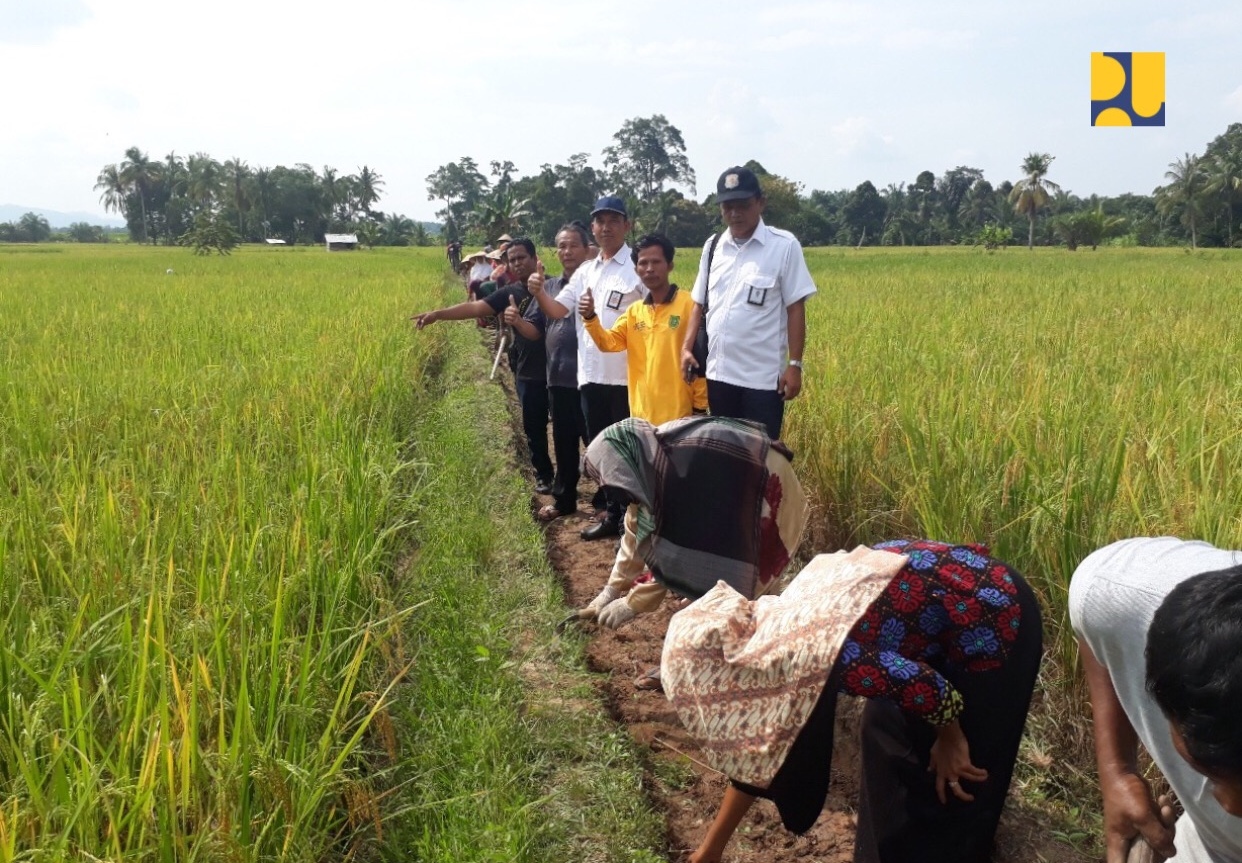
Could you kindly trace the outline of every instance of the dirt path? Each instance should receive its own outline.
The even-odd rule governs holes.
[[[615,717],[649,753],[645,767],[648,791],[655,805],[665,812],[670,860],[682,861],[703,837],[726,785],[725,779],[702,763],[701,755],[662,694],[636,690],[633,678],[658,663],[664,634],[675,607],[671,598],[655,613],[641,617],[616,632],[589,625],[588,659],[593,669],[605,674],[604,697]],[[773,806],[761,800],[742,824],[725,859],[730,863],[784,863],[788,862],[847,863],[852,859],[854,815],[858,791],[857,705],[844,698],[839,706],[832,783],[825,811],[812,830],[800,838],[784,830]],[[606,580],[617,546],[616,540],[583,541],[579,536],[589,514],[590,483],[583,481],[578,514],[556,520],[546,528],[548,557],[564,583],[567,605],[581,608],[597,594]],[[1040,860],[1083,863],[1091,859],[1071,844],[1057,839],[1044,818],[1010,802],[998,841],[997,863],[1029,863]]]

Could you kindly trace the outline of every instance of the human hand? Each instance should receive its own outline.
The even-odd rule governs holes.
[[[1154,800],[1147,782],[1136,773],[1126,770],[1107,776],[1101,773],[1101,789],[1103,800],[1106,859],[1107,863],[1125,863],[1131,846],[1140,836],[1157,853],[1168,859],[1176,855],[1173,825],[1176,817],[1167,797]]]
[[[795,366],[787,366],[780,379],[778,385],[778,390],[784,401],[791,401],[797,397],[800,392],[802,384],[802,370]]]
[[[683,345],[681,357],[681,365],[684,379],[688,384],[693,383],[696,371],[699,370],[699,364],[693,353],[692,345]]]
[[[438,317],[435,311],[431,311],[416,315],[410,319],[414,321],[417,330],[421,330],[428,325],[437,321]]]
[[[625,598],[621,597],[611,602],[598,613],[597,622],[604,627],[611,629],[617,629],[637,616],[636,612],[632,609]]]
[[[536,264],[536,271],[529,276],[527,282],[527,289],[533,296],[542,293],[546,279],[546,274],[543,262],[537,259]]]
[[[606,585],[601,591],[583,610],[588,613],[584,616],[591,618],[596,618],[601,610],[622,595],[620,591],[610,585]]]
[[[580,299],[578,306],[578,310],[581,316],[585,319],[589,319],[595,316],[595,309],[593,297],[591,289],[587,288]]]
[[[514,295],[509,295],[509,306],[505,310],[503,316],[504,323],[509,326],[514,326],[521,317]]]
[[[954,721],[938,729],[937,738],[931,747],[928,771],[936,773],[936,791],[941,804],[947,804],[946,787],[959,799],[971,803],[975,798],[961,787],[961,781],[982,782],[988,780],[987,770],[975,766],[971,763],[968,742],[958,721]]]

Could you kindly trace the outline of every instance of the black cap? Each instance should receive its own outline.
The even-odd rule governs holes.
[[[718,179],[716,199],[718,203],[745,199],[760,196],[762,192],[758,178],[754,172],[747,168],[739,166],[728,168]]]
[[[603,212],[612,212],[617,213],[628,220],[628,214],[624,200],[620,197],[616,196],[605,196],[598,199],[590,215],[592,219],[597,215]]]

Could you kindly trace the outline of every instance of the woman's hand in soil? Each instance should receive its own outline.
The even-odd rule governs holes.
[[[1147,782],[1136,773],[1126,770],[1108,774],[1101,772],[1101,790],[1103,799],[1106,858],[1107,863],[1125,863],[1130,846],[1136,837],[1141,835],[1156,852],[1166,858],[1175,856],[1176,850],[1174,845],[1173,812],[1166,799],[1154,800]]]
[[[972,764],[970,758],[969,745],[958,721],[954,721],[937,730],[937,738],[931,748],[928,771],[936,773],[936,791],[941,804],[947,803],[946,788],[962,801],[971,802],[975,799],[961,785],[962,781],[983,782],[989,777],[987,771]]]

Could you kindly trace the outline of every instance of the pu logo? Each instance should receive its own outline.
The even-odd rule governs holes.
[[[1165,56],[1163,52],[1093,52],[1091,56],[1091,126],[1165,126]]]

